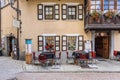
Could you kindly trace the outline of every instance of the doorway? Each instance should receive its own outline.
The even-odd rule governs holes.
[[[97,57],[101,57],[107,59],[109,58],[109,50],[110,42],[109,44],[110,40],[110,37],[108,32],[103,32],[105,33],[101,32],[100,33],[96,33],[95,40],[95,49]]]
[[[17,56],[17,40],[11,33],[8,37],[7,35],[7,41],[6,39],[7,45],[7,55],[9,56],[13,56],[11,54],[12,52],[15,56],[16,58]]]

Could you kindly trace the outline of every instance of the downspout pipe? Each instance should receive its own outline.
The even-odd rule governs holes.
[[[0,48],[2,48],[1,41],[1,19],[2,21],[1,16],[1,0],[0,1]]]
[[[19,15],[21,15],[21,11],[19,9],[19,0],[14,0],[17,1],[17,7],[16,9],[13,5],[15,4],[13,2],[12,4],[12,0],[11,1],[11,6],[17,13],[17,20],[19,20]],[[19,28],[17,28],[17,60],[19,60]]]

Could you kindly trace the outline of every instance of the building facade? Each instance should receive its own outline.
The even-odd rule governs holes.
[[[14,37],[18,39],[19,45],[19,57],[25,57],[26,47],[26,43],[29,39],[32,47],[30,52],[33,51],[45,51],[46,49],[45,47],[46,43],[52,45],[53,45],[54,50],[59,51],[78,50],[84,50],[85,48],[84,42],[88,40],[91,41],[91,48],[89,48],[93,51],[96,51],[97,55],[98,55],[104,58],[114,58],[113,51],[115,50],[119,50],[120,46],[119,45],[119,40],[120,36],[119,32],[120,28],[119,22],[120,18],[119,19],[120,5],[120,0],[51,0],[16,0],[16,1],[13,5],[13,6],[19,8],[22,14],[18,14],[18,17],[15,10],[11,8],[11,5],[6,6],[2,11],[2,36],[5,37],[10,33],[14,34]],[[17,19],[22,23],[20,27],[19,28],[13,27],[13,20],[14,20]],[[8,20],[7,22],[6,24],[6,20]],[[10,29],[7,31],[5,30]],[[19,32],[16,31],[20,30],[19,31]],[[2,43],[5,44],[5,42]],[[11,43],[14,44],[14,43],[15,42]],[[17,1],[18,1],[18,5],[17,2]]]

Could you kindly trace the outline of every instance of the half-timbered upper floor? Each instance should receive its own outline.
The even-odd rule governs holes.
[[[120,0],[85,0],[85,30],[107,30],[105,29],[110,30],[120,30]]]

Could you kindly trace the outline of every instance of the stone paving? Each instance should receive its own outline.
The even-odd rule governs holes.
[[[97,67],[87,68],[83,68],[79,66],[81,65],[68,64],[64,64],[56,66],[41,67],[40,65],[31,65],[24,63],[24,70],[28,72],[57,72],[55,71],[60,72],[87,72],[85,71],[90,72],[120,72],[120,61],[110,60],[109,59],[104,61],[98,61],[97,59],[96,64],[94,64],[92,65]]]
[[[91,72],[94,73],[92,72],[97,73],[120,73],[120,61],[110,60],[109,59],[101,61],[99,60],[97,60],[95,65],[98,67],[96,68],[97,67],[93,68],[83,68],[79,66],[81,65],[65,64],[64,64],[56,66],[43,67],[40,65],[26,64],[25,61],[15,60],[11,59],[11,57],[5,57],[1,56],[3,57],[0,56],[0,80],[4,80],[15,77],[17,75],[20,73],[24,73],[22,74],[27,73],[25,74],[30,73],[51,73],[49,74],[54,73],[75,73],[80,74],[78,73],[83,73],[87,72],[87,73]],[[51,79],[54,80],[58,80],[56,79]],[[43,79],[42,79],[40,80],[45,80]],[[70,79],[69,79],[67,80],[72,80]]]
[[[23,72],[23,64],[22,66],[23,62],[24,61],[19,61],[11,59],[11,57],[0,57],[0,80],[4,80],[8,78],[14,77],[16,73]]]
[[[23,73],[19,74],[16,76],[18,80],[120,80],[119,77],[120,79],[120,73],[90,73],[87,72],[83,73]]]

